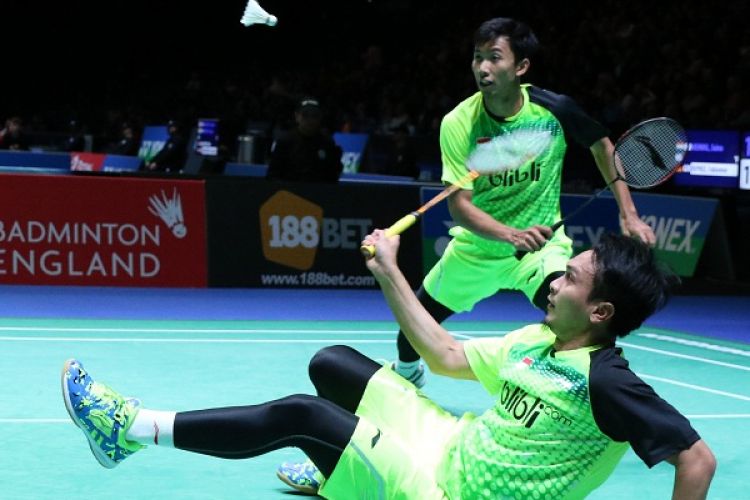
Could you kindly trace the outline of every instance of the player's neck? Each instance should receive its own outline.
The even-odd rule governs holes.
[[[556,332],[556,338],[554,344],[555,351],[564,351],[577,349],[601,344],[599,336],[595,335],[591,332],[587,332],[571,336],[558,335]]]
[[[504,118],[517,114],[521,109],[524,103],[523,94],[520,85],[505,93],[496,93],[488,95],[483,95],[483,99],[485,108],[493,117]]]

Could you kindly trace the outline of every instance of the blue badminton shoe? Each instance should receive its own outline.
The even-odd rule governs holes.
[[[79,361],[72,359],[65,363],[62,373],[62,388],[65,405],[72,420],[85,434],[92,452],[99,463],[106,468],[113,468],[129,456],[145,446],[138,443],[126,440],[125,436],[139,410],[140,403],[137,399],[126,398],[105,385],[94,381],[83,367]]]
[[[308,495],[317,495],[319,489],[323,480],[323,476],[312,461],[308,460],[300,463],[285,462],[280,465],[277,471],[277,477],[289,486],[296,490]]]

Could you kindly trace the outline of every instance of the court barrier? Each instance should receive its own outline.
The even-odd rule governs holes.
[[[66,175],[35,175],[1,174],[0,193],[0,283],[80,285],[215,287],[373,288],[377,287],[359,252],[360,241],[374,227],[386,227],[436,194],[438,187],[418,183],[375,180],[347,181],[332,185],[271,182],[260,178],[223,176],[194,179],[70,172]],[[658,254],[679,274],[688,277],[707,267],[699,265],[702,253],[727,263],[718,270],[725,279],[733,279],[719,204],[715,199],[633,193],[642,218],[656,230]],[[429,210],[418,226],[403,233],[400,263],[413,287],[418,286],[424,273],[433,265],[449,241],[448,230],[453,223],[445,202]],[[613,198],[605,196],[568,223],[566,230],[578,251],[591,247],[605,231],[618,231],[617,208]],[[579,195],[563,195],[562,213],[570,212],[587,198]]]

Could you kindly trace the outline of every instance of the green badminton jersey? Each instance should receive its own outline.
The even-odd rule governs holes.
[[[464,416],[468,423],[454,439],[438,471],[438,482],[449,498],[466,500],[479,498],[498,499],[583,498],[607,478],[630,445],[649,467],[682,450],[689,448],[699,437],[685,417],[663,400],[630,370],[619,349],[613,346],[597,346],[557,352],[553,350],[554,335],[548,327],[539,324],[525,327],[499,339],[476,339],[464,343],[467,360],[480,383],[497,399],[494,405],[479,417]]]
[[[443,167],[442,182],[455,185],[467,172],[467,160],[477,145],[511,132],[524,130],[550,132],[552,140],[545,149],[533,159],[515,169],[498,174],[482,176],[461,186],[472,191],[473,204],[503,224],[520,229],[539,224],[550,226],[559,220],[560,212],[559,200],[563,159],[570,139],[587,148],[608,134],[601,125],[584,113],[571,98],[524,84],[521,88],[524,103],[516,115],[508,117],[491,116],[484,106],[481,92],[476,93],[459,104],[443,118],[440,131],[440,143]],[[486,240],[457,225],[451,231],[452,236],[472,239],[477,244],[486,246],[497,255],[512,255],[516,250],[510,243]]]

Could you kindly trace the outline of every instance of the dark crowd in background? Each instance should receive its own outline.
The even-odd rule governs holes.
[[[144,126],[174,120],[191,127],[199,117],[220,118],[224,150],[236,154],[236,137],[254,129],[272,138],[294,126],[293,109],[301,95],[315,95],[323,108],[328,130],[416,137],[436,148],[441,116],[476,90],[470,71],[473,30],[485,19],[498,16],[514,17],[530,24],[544,48],[534,61],[527,81],[570,96],[610,129],[613,138],[642,118],[667,115],[689,128],[750,129],[750,30],[746,29],[750,11],[747,0],[730,0],[714,4],[673,1],[541,1],[431,2],[396,0],[354,0],[335,2],[260,1],[262,6],[280,19],[277,27],[239,25],[244,0],[223,2],[221,6],[191,5],[169,0],[157,4],[142,1],[99,3],[84,1],[49,7],[41,20],[30,5],[10,0],[0,21],[6,40],[0,119],[20,118],[29,137],[58,134],[63,138],[85,133],[93,137],[92,151],[111,151],[123,138],[123,123],[137,132]]]

